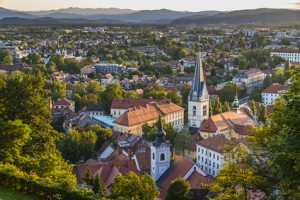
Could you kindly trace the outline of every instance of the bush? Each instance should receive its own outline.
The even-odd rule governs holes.
[[[59,183],[52,183],[47,179],[41,179],[34,175],[29,175],[24,172],[20,171],[18,168],[13,165],[7,164],[0,164],[0,186],[21,191],[30,194],[43,198],[47,198],[51,197],[51,199],[56,200],[96,200],[98,197],[91,192],[85,189],[81,189],[71,190],[66,189],[63,184]]]

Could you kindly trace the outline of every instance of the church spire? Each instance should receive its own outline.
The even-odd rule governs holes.
[[[156,140],[153,142],[157,145],[159,145],[163,142],[165,142],[165,136],[166,134],[164,130],[163,131],[163,126],[161,118],[161,116],[159,116],[157,128],[157,131],[155,132]]]
[[[192,87],[190,93],[190,99],[193,100],[199,100],[200,96],[201,98],[203,94],[203,90],[205,86],[204,72],[202,64],[201,54],[199,50],[197,57],[196,65],[195,70],[194,79],[192,85]]]
[[[236,111],[240,110],[239,109],[240,104],[239,101],[237,93],[237,88],[236,90],[236,94],[234,100],[232,104],[232,109]]]

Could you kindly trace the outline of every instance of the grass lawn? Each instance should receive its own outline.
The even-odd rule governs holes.
[[[30,195],[17,191],[10,190],[8,189],[0,188],[0,200],[38,200],[40,199],[34,196]]]

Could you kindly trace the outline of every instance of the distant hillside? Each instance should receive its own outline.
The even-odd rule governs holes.
[[[114,15],[127,14],[135,12],[138,12],[130,9],[108,8],[83,8],[69,7],[71,8],[67,8],[55,10],[37,11],[27,11],[26,13],[34,15],[48,15],[54,13],[62,13],[80,15],[95,15],[99,14],[110,15]]]
[[[97,20],[89,20],[80,18],[78,19],[70,19],[60,18],[62,19],[46,17],[30,19],[26,18],[12,17],[8,18],[4,18],[0,20],[0,24],[39,24],[43,25],[44,24],[48,25],[59,24],[117,24],[124,23],[124,22],[116,20],[107,19]]]
[[[17,11],[13,11],[8,9],[2,8],[0,6],[0,19],[8,17],[13,17],[28,18],[33,18],[34,16],[29,14]]]
[[[235,24],[256,23],[271,24],[294,23],[300,23],[300,10],[275,9],[262,9],[249,10],[231,11],[233,12],[220,13],[212,16],[208,16],[196,15],[180,18],[173,21],[172,24],[204,24],[202,25],[211,24]]]

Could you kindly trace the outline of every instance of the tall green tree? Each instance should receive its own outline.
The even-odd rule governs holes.
[[[94,181],[93,175],[89,167],[87,167],[84,172],[82,179],[84,180],[85,184],[89,185],[93,185]]]
[[[183,129],[178,132],[174,141],[175,151],[175,152],[177,155],[181,155],[186,156],[186,151],[192,150],[191,149],[192,145],[193,147],[193,142],[192,137],[189,131],[189,128],[187,127],[183,127]]]
[[[215,115],[218,114],[222,113],[222,102],[221,104],[220,99],[218,96],[214,103],[214,113]]]
[[[271,84],[272,86],[272,79],[270,75],[267,75],[264,80],[263,82],[264,88],[266,88],[270,86]]]
[[[230,106],[229,102],[225,101],[223,106],[222,109],[223,112],[230,111]]]
[[[105,141],[110,140],[112,135],[112,130],[108,128],[102,128],[100,125],[96,124],[97,125],[93,125],[89,127],[89,130],[95,132],[97,136],[97,140],[95,146],[95,150],[98,151],[101,147]]]
[[[233,102],[235,96],[237,91],[236,86],[236,84],[231,82],[228,82],[224,88],[219,92],[218,96],[220,97],[220,101],[223,102],[227,101],[228,102]]]
[[[209,117],[213,116],[213,112],[214,112],[211,101],[210,99],[209,104]]]
[[[258,121],[264,123],[266,122],[266,107],[262,102],[260,105],[258,117]]]
[[[257,110],[255,102],[252,100],[250,103],[250,108],[254,115],[257,115]]]
[[[8,50],[0,50],[0,63],[3,64],[12,64],[13,60],[11,54],[12,53]]]
[[[178,95],[178,90],[176,89],[172,89],[174,90],[171,90],[167,92],[167,97],[169,100],[170,98],[172,102],[180,106],[182,105],[182,97],[181,99]]]
[[[191,197],[190,190],[190,186],[188,182],[182,178],[177,178],[179,179],[174,180],[170,185],[167,191],[166,200],[189,200]]]
[[[106,195],[106,191],[105,186],[102,179],[100,178],[99,174],[96,174],[96,178],[95,176],[94,181],[92,191],[96,194],[101,197],[105,197]]]

